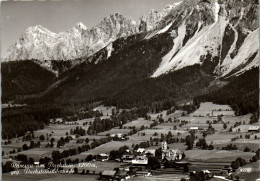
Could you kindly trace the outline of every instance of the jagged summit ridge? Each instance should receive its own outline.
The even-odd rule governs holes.
[[[141,21],[136,22],[132,19],[124,16],[119,13],[114,13],[105,18],[96,26],[90,29],[89,29],[81,22],[76,23],[72,28],[65,32],[55,33],[39,25],[27,28],[26,30],[16,42],[8,48],[7,56],[3,58],[4,61],[23,60],[28,60],[33,59],[38,60],[41,62],[48,60],[70,60],[83,58],[92,55],[101,49],[105,47],[115,40],[121,37],[126,37],[137,33],[154,29],[158,22],[165,16],[175,7],[181,3],[175,3],[175,4],[166,6],[164,10],[158,12],[154,10],[150,10],[147,14],[140,18]],[[49,63],[45,66],[49,67]]]
[[[139,31],[149,31],[155,29],[159,22],[170,12],[175,8],[181,4],[182,2],[181,0],[180,2],[172,4],[168,4],[163,10],[159,11],[157,11],[153,9],[148,10],[148,12],[139,19],[138,23]]]
[[[107,17],[100,23],[96,26],[88,30],[84,24],[80,22],[75,24],[72,28],[65,32],[55,33],[39,25],[27,28],[25,32],[21,36],[13,45],[9,47],[7,56],[3,59],[7,61],[18,60],[29,60],[33,59],[42,61],[49,60],[71,60],[79,58],[86,57],[96,52],[110,43],[120,37],[128,36],[137,32],[136,22],[130,18],[127,18],[122,15],[118,13],[114,13]]]

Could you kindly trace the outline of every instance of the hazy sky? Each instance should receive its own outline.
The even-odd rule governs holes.
[[[129,17],[132,17],[135,21],[149,9],[161,10],[168,4],[172,4],[181,0],[61,0],[53,1],[47,0],[49,1],[7,1],[1,2],[1,55],[4,56],[9,46],[14,43],[25,30],[30,26],[41,25],[54,32],[66,31],[78,22],[83,22],[89,29],[97,24],[105,17],[112,13],[117,12]]]

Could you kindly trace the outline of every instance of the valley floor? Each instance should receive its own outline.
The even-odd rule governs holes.
[[[74,129],[79,126],[87,131],[90,125],[94,123],[94,118],[85,119],[76,121],[76,125],[62,124],[51,124],[43,129],[34,132],[35,137],[34,142],[38,141],[41,135],[49,135],[48,139],[42,140],[40,148],[34,148],[17,152],[24,144],[30,145],[30,141],[25,141],[20,137],[12,139],[10,144],[2,144],[3,155],[2,160],[4,164],[8,161],[15,161],[15,157],[19,154],[23,154],[34,159],[34,161],[39,161],[40,158],[51,157],[55,150],[60,152],[70,149],[77,149],[84,144],[84,139],[89,138],[89,144],[96,140],[109,137],[113,134],[126,134],[128,139],[115,141],[110,141],[95,148],[64,158],[64,160],[77,160],[84,163],[88,155],[108,154],[113,150],[117,150],[123,146],[128,146],[129,150],[133,151],[133,145],[139,144],[143,142],[151,142],[151,139],[160,140],[161,136],[171,133],[173,137],[181,141],[168,144],[169,149],[178,149],[186,155],[183,161],[191,164],[190,168],[202,169],[213,169],[213,167],[221,168],[225,166],[230,166],[231,162],[235,160],[239,157],[244,159],[248,164],[258,149],[259,141],[259,133],[247,131],[252,126],[250,123],[251,114],[240,116],[235,116],[233,111],[229,105],[218,105],[211,103],[202,103],[199,109],[190,114],[180,109],[168,114],[166,110],[159,113],[149,113],[149,119],[141,118],[128,122],[121,127],[115,127],[107,131],[93,135],[77,136],[71,133],[71,129]],[[71,174],[29,175],[22,174],[20,175],[12,175],[8,173],[3,174],[3,181],[22,180],[29,180],[33,181],[40,180],[46,181],[67,180],[95,180],[99,178],[99,174],[107,170],[112,170],[115,168],[124,168],[127,164],[120,162],[115,162],[114,160],[101,162],[96,160],[87,162],[96,166],[84,168],[89,171],[89,175]],[[133,177],[128,180],[179,180],[182,178],[189,178],[189,176],[181,172],[174,174],[165,174],[153,175],[149,177]],[[192,150],[188,150],[184,140],[192,129],[195,129],[195,134],[196,138]],[[101,119],[109,118],[112,114],[114,107],[100,106],[94,109],[103,112]],[[57,141],[67,135],[73,138],[70,142],[59,148],[56,147]],[[208,145],[214,145],[213,149],[200,149],[195,143],[204,138]],[[157,149],[161,147],[161,142],[152,142],[147,149]],[[203,136],[203,132],[208,131],[209,124],[214,128],[214,132]],[[54,148],[45,147],[50,142],[50,138],[54,138]],[[224,148],[231,144],[237,146],[237,150],[229,150]],[[130,134],[134,126],[137,130],[136,134]],[[242,178],[249,181],[244,174],[240,174]],[[156,121],[158,121],[158,125],[150,127]],[[14,154],[9,152],[15,150]],[[23,169],[19,169],[21,173]],[[74,164],[75,168],[78,165]],[[159,122],[160,119],[164,121]]]

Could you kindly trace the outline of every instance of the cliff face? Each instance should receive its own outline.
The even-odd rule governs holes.
[[[233,74],[241,73],[258,65],[258,51],[259,47],[258,38],[259,31],[258,18],[258,4],[254,1],[233,1],[235,0],[221,1],[198,0],[196,1],[185,1],[179,6],[172,11],[164,18],[162,20],[156,30],[151,33],[147,38],[150,38],[161,33],[168,33],[172,37],[174,44],[171,50],[163,57],[160,65],[151,77],[156,77],[171,71],[177,70],[190,65],[200,64],[206,68],[208,72],[212,72],[218,76],[229,76]]]
[[[140,32],[143,32],[152,30],[156,28],[156,27],[162,19],[166,16],[177,7],[182,3],[180,2],[178,3],[170,4],[166,6],[166,8],[161,11],[157,11],[153,9],[151,9],[144,15],[139,19],[138,24],[138,28]]]

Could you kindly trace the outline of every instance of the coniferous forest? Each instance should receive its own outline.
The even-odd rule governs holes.
[[[233,77],[229,79],[230,83],[221,88],[217,90],[211,91],[205,94],[198,96],[194,98],[194,104],[198,106],[201,102],[211,101],[218,104],[227,104],[231,106],[235,111],[237,115],[243,115],[249,113],[259,113],[258,104],[259,104],[258,99],[259,101],[259,69],[257,68],[251,69],[253,70],[248,71],[241,75],[236,77]]]

